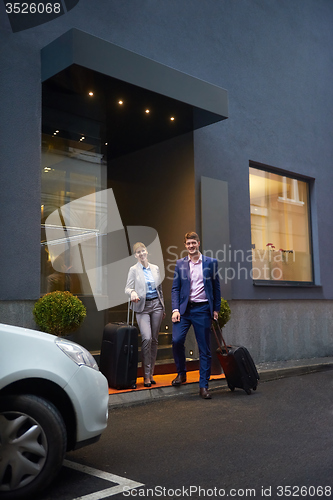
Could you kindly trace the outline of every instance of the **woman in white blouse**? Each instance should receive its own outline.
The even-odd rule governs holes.
[[[159,267],[148,262],[148,252],[146,247],[142,242],[137,242],[133,247],[133,252],[138,262],[129,269],[128,277],[125,289],[125,293],[129,296],[132,303],[132,308],[136,313],[137,322],[140,330],[142,341],[141,353],[144,378],[144,386],[148,387],[156,383],[153,377],[158,345],[158,336],[162,319],[165,317],[165,309]]]

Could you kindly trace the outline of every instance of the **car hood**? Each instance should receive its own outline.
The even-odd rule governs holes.
[[[56,344],[57,337],[53,335],[38,331],[4,324],[0,324],[0,389],[16,381],[25,378],[44,378],[50,380],[63,387],[64,387],[79,368],[79,366],[64,353]]]

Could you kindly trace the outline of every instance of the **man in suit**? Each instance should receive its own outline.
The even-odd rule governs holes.
[[[200,244],[198,235],[194,232],[187,232],[184,239],[188,255],[184,258],[177,261],[174,274],[172,290],[172,317],[173,327],[172,338],[173,352],[178,374],[172,382],[172,386],[179,386],[186,381],[185,350],[184,344],[188,330],[193,325],[199,350],[200,369],[199,392],[200,396],[205,399],[212,399],[208,389],[208,382],[210,377],[211,365],[210,334],[212,318],[217,319],[220,310],[221,300],[220,286],[217,260],[202,255],[199,250]]]

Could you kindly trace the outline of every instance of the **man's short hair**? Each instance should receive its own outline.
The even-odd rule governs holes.
[[[184,237],[184,242],[185,244],[188,239],[193,239],[199,242],[200,240],[198,234],[196,232],[192,231],[193,232],[187,232]]]

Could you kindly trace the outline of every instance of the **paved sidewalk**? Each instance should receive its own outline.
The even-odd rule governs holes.
[[[257,364],[257,368],[260,376],[259,387],[261,382],[287,377],[303,375],[315,372],[333,369],[333,357],[326,357],[322,358],[316,358],[295,360],[281,361]],[[127,391],[110,394],[109,401],[109,409],[118,407],[150,402],[163,399],[185,395],[199,393],[199,386],[198,382],[189,382],[178,387],[172,387],[171,385],[159,386],[153,386],[148,389]],[[223,389],[227,389],[227,384],[225,378],[219,377],[210,381],[209,387],[212,394],[217,390]]]

